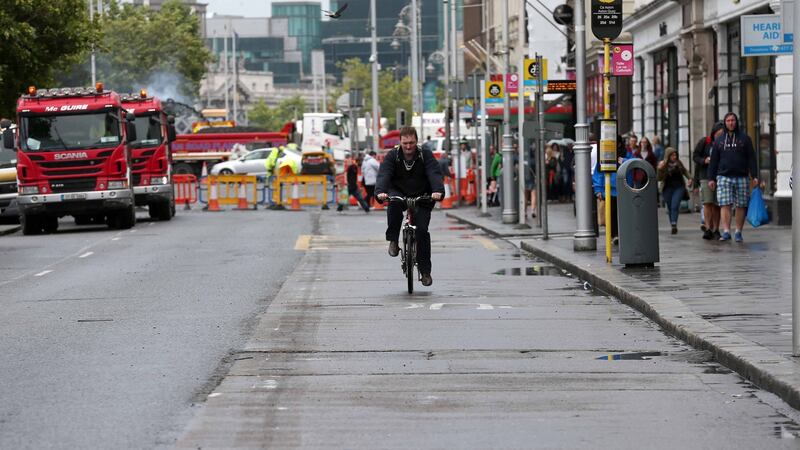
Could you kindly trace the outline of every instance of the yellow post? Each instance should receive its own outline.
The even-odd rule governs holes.
[[[611,211],[611,178],[612,174],[609,172],[605,172],[605,221],[606,253],[607,263],[612,263]],[[610,94],[610,39],[604,39],[604,62],[603,85],[604,107],[604,119],[611,119]]]

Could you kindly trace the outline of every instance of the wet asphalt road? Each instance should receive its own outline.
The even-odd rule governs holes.
[[[133,230],[113,231],[103,227],[75,227],[69,219],[62,219],[60,231],[54,235],[24,236],[19,233],[0,237],[0,411],[0,448],[150,448],[173,443],[192,415],[192,404],[212,390],[229,365],[231,353],[244,345],[259,312],[263,311],[301,255],[293,249],[297,235],[312,232],[312,218],[308,213],[278,214],[264,210],[226,213],[180,212],[171,222],[140,221]]]
[[[350,211],[341,215],[323,214],[317,234],[300,240],[308,250],[255,327],[252,336],[235,357],[226,377],[196,410],[196,414],[177,443],[182,448],[424,449],[551,448],[742,448],[798,448],[798,413],[769,393],[764,392],[712,361],[710,356],[668,336],[640,314],[549,265],[522,255],[513,246],[448,220],[438,211],[433,218],[433,286],[407,295],[398,260],[387,257],[383,216]]]

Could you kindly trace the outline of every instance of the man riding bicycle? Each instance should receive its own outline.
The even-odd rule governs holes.
[[[416,129],[412,127],[403,127],[400,131],[400,145],[389,151],[380,166],[375,190],[377,200],[384,201],[390,196],[416,197],[429,194],[434,201],[442,200],[445,192],[441,173],[438,163],[430,150],[423,149],[417,145],[418,139]],[[434,203],[418,206],[415,217],[417,244],[417,263],[423,286],[432,285],[431,270],[431,246],[428,228]],[[388,227],[386,233],[386,238],[389,243],[389,256],[396,257],[399,253],[398,241],[403,219],[403,206],[391,201],[387,208]]]

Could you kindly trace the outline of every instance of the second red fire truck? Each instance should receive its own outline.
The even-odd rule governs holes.
[[[158,98],[147,95],[147,91],[143,89],[137,94],[121,94],[122,107],[135,116],[136,139],[130,141],[132,181],[136,205],[147,205],[150,217],[159,220],[170,220],[175,213],[174,192],[171,175],[172,158],[169,144],[176,139],[174,126],[163,111],[161,102]]]

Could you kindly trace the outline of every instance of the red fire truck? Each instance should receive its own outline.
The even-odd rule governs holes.
[[[132,181],[136,205],[147,205],[150,217],[159,220],[170,220],[175,213],[174,192],[171,176],[171,164],[170,143],[176,139],[174,125],[169,122],[159,99],[148,95],[146,90],[142,89],[138,94],[120,94],[123,108],[135,115],[136,140],[129,140],[128,144],[131,152],[131,165]]]
[[[23,231],[26,235],[57,231],[59,217],[73,215],[78,223],[104,220],[111,228],[126,229],[135,226],[134,196],[131,183],[131,157],[127,143],[136,141],[136,128],[131,114],[123,109],[119,94],[104,89],[103,83],[97,83],[94,88],[73,88],[37,89],[31,86],[17,102],[18,130],[16,137],[7,131],[3,133],[4,146],[17,150],[18,203]]]

